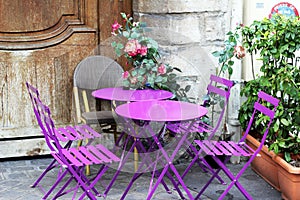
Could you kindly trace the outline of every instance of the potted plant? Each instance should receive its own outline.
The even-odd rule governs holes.
[[[181,70],[166,63],[164,63],[161,57],[158,43],[153,39],[147,35],[147,32],[152,31],[147,27],[145,22],[135,22],[132,17],[124,13],[120,13],[125,23],[123,26],[116,21],[112,26],[112,35],[117,39],[112,42],[112,46],[115,52],[118,57],[124,57],[129,68],[129,70],[123,73],[123,87],[129,89],[143,89],[147,88],[156,89],[162,89],[171,91],[174,95],[174,99],[186,101],[192,101],[194,100],[186,95],[191,90],[191,85],[187,85],[186,87],[182,88],[180,84],[180,76]]]
[[[300,72],[298,60],[295,56],[295,52],[299,51],[300,47],[300,36],[298,32],[300,25],[299,17],[290,17],[283,15],[275,14],[270,18],[266,18],[260,21],[255,21],[249,26],[239,25],[235,31],[228,33],[228,38],[225,42],[225,49],[213,53],[219,57],[219,63],[222,63],[222,71],[228,71],[229,75],[232,73],[232,67],[234,63],[234,57],[243,58],[245,50],[251,56],[253,68],[253,56],[258,56],[261,61],[260,70],[260,74],[256,76],[253,73],[253,80],[247,81],[241,91],[241,95],[247,97],[246,101],[241,105],[239,112],[239,120],[244,131],[253,111],[253,105],[256,100],[258,91],[262,90],[281,100],[277,110],[273,126],[269,131],[265,151],[271,151],[269,160],[278,161],[265,168],[270,172],[270,166],[278,170],[273,180],[267,180],[275,187],[282,192],[282,196],[286,199],[295,199],[300,196],[300,192],[298,188],[300,187],[300,167],[297,167],[297,162],[300,162],[299,158],[292,158],[300,153]],[[258,115],[258,122],[252,128],[252,136],[259,141],[259,135],[255,133],[261,133],[266,119]],[[285,179],[296,184],[295,186],[284,186],[279,180]],[[257,170],[258,173],[262,174],[262,164],[260,163]],[[292,178],[286,178],[289,173],[292,173]],[[281,166],[290,168],[282,170]]]

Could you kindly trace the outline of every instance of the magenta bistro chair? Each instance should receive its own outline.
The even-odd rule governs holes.
[[[223,199],[230,189],[235,185],[247,199],[253,199],[239,182],[238,180],[249,165],[252,161],[258,154],[262,148],[266,139],[269,129],[272,123],[279,100],[269,95],[262,91],[258,92],[258,99],[254,105],[254,110],[251,118],[248,124],[246,131],[244,135],[239,142],[227,141],[200,140],[195,140],[195,142],[200,148],[198,156],[203,152],[208,155],[210,155],[219,167],[213,174],[209,181],[203,187],[195,199],[198,199],[205,190],[221,170],[226,174],[231,181],[227,188],[219,198],[219,199]],[[265,124],[265,128],[264,133],[259,147],[255,150],[248,146],[245,142],[245,140],[250,130],[253,123],[255,123],[255,116],[259,114],[259,115],[263,114],[270,120],[266,120],[266,122],[260,122]],[[249,159],[238,173],[235,176],[226,166],[226,164],[229,160],[231,156],[242,156],[249,157]],[[222,155],[227,157],[224,161],[220,160],[218,156],[223,156]]]
[[[101,196],[94,186],[99,181],[110,165],[114,162],[118,162],[121,160],[102,145],[98,144],[94,146],[90,145],[85,146],[81,146],[77,148],[63,148],[60,143],[57,136],[55,126],[53,121],[51,117],[50,109],[40,101],[40,99],[34,97],[33,99],[37,108],[33,111],[38,112],[36,113],[38,122],[40,126],[45,137],[46,142],[48,146],[51,151],[51,154],[56,161],[61,167],[61,169],[66,169],[60,174],[59,174],[55,182],[50,189],[45,195],[42,199],[46,199],[55,188],[62,184],[59,190],[56,194],[53,199],[56,199],[61,196],[70,192],[74,192],[72,199],[75,199],[80,187],[84,191],[78,199],[83,199],[86,195],[89,199],[96,200],[96,196]],[[100,170],[93,176],[85,177],[84,170],[85,166],[94,164],[101,165],[97,167]],[[76,186],[72,188],[67,188],[74,179],[76,182]],[[70,175],[67,181],[63,180],[68,174]]]
[[[205,133],[211,139],[218,131],[222,122],[230,96],[230,91],[234,84],[233,81],[228,80],[214,75],[210,75],[210,82],[207,87],[207,93],[204,98],[202,105],[203,106],[209,109],[209,116],[203,117],[195,125],[191,131],[196,132]],[[178,133],[187,128],[184,123],[169,123],[167,126],[168,129],[175,133]],[[215,113],[219,113],[218,115]]]
[[[202,105],[208,108],[209,114],[205,116],[198,120],[198,123],[194,123],[194,126],[189,131],[193,133],[199,132],[201,135],[206,134],[207,139],[209,140],[215,136],[216,134],[220,134],[221,125],[223,120],[224,120],[224,116],[228,102],[230,97],[230,93],[231,89],[234,85],[233,81],[213,75],[210,76],[210,81],[207,87],[207,93],[204,98]],[[193,159],[190,164],[182,174],[183,179],[195,162],[207,173],[207,169],[210,171],[214,171],[209,164],[206,164],[206,160],[195,156],[198,152],[194,145],[190,143],[185,144],[190,147],[187,148],[187,152]],[[189,128],[188,124],[182,123],[169,123],[167,126],[168,129],[175,133],[180,133]],[[219,177],[217,177],[221,183],[225,182]]]
[[[73,126],[59,127],[54,130],[56,136],[59,141],[65,143],[64,148],[69,148],[71,145],[73,141],[87,139],[91,139],[99,137],[101,137],[101,135],[97,132],[87,125],[83,124],[84,125]],[[40,101],[40,97],[38,89],[33,86],[27,82],[26,81],[26,86],[28,91],[35,115],[38,122],[39,122],[40,118],[41,118],[40,113],[37,108],[38,108],[38,104],[37,106],[35,99],[39,99]],[[40,183],[40,182],[47,173],[54,168],[57,167],[57,163],[55,159],[48,165],[48,166],[44,171],[33,184],[31,187],[42,186],[38,184]]]

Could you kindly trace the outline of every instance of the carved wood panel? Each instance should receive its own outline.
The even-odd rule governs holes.
[[[109,20],[119,13],[120,5],[126,2],[130,7],[125,7],[131,11],[131,0],[125,1],[113,0],[12,0],[0,0],[0,148],[0,158],[7,157],[35,155],[47,153],[47,147],[44,145],[39,128],[36,121],[25,85],[26,81],[37,87],[40,92],[42,100],[49,105],[54,119],[57,125],[64,125],[73,123],[72,108],[72,96],[73,74],[74,69],[81,60],[100,51],[99,48],[100,38],[104,40],[108,32],[110,33],[111,21]],[[107,9],[101,9],[103,4],[112,6],[117,9],[112,9],[107,16]],[[17,149],[11,147],[12,144],[16,144]],[[99,20],[105,18],[104,21]]]

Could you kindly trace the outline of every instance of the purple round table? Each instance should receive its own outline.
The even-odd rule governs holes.
[[[195,119],[203,116],[207,113],[207,109],[197,104],[190,103],[186,102],[178,101],[164,100],[166,101],[145,101],[133,102],[126,104],[121,105],[116,108],[115,112],[119,115],[127,118],[139,120],[154,121],[162,121],[166,122],[177,121],[181,121]]]
[[[156,100],[170,99],[173,95],[171,92],[163,90],[155,90],[151,89],[137,90],[124,90],[124,89],[120,87],[115,87],[117,88],[105,88],[93,91],[92,94],[94,97],[103,99],[107,100],[122,101],[137,101]]]
[[[121,103],[127,102],[138,101],[159,100],[169,99],[173,96],[172,92],[171,92],[164,90],[155,90],[151,89],[137,90],[125,90],[121,87],[116,87],[112,88],[104,88],[97,90],[93,91],[92,94],[95,98],[99,98],[101,99],[114,101],[113,106],[113,111],[115,107]],[[137,150],[138,149],[134,148],[135,156],[134,161],[135,159],[135,170],[137,167],[137,163],[138,157]],[[120,142],[125,134],[125,132],[122,132],[116,143],[117,144]]]
[[[131,128],[131,119],[153,122],[173,122],[175,121],[188,123],[188,128],[173,138],[177,141],[172,143],[174,145],[171,149],[168,147],[163,145],[159,139],[161,134],[158,133],[153,130],[151,125],[147,123],[142,124],[142,131],[147,134],[150,133],[151,137],[155,142],[149,143],[152,148],[154,143],[158,147],[157,151],[160,153],[155,154],[155,160],[151,160],[149,156],[144,156],[139,169],[142,169],[145,164],[152,162],[146,167],[153,167],[152,178],[151,178],[147,200],[150,200],[160,183],[164,184],[164,178],[166,177],[170,179],[178,193],[183,198],[181,189],[177,186],[177,180],[190,199],[194,199],[192,195],[182,179],[174,164],[175,159],[180,150],[188,140],[188,136],[190,133],[190,128],[196,123],[199,118],[207,114],[208,110],[200,105],[186,102],[165,100],[166,101],[159,101],[153,100],[151,101],[142,101],[132,102],[118,106],[115,111],[118,115],[124,117],[127,123],[125,124],[132,133],[127,133],[133,135],[134,137],[140,135],[134,128]],[[127,193],[140,172],[134,174],[122,197],[125,197]],[[169,170],[173,172],[175,176],[173,177],[167,173]],[[164,169],[159,170],[155,167],[159,165]],[[144,155],[154,152],[151,150]],[[157,176],[157,181],[152,180]],[[186,143],[190,145],[190,142]]]

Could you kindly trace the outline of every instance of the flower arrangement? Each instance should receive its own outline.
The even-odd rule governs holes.
[[[123,26],[116,21],[114,23],[112,26],[112,35],[118,37],[119,41],[112,42],[112,45],[118,57],[123,56],[127,59],[127,64],[132,67],[130,70],[123,73],[123,85],[125,88],[136,89],[152,88],[155,89],[166,89],[172,92],[176,95],[176,91],[181,87],[176,83],[176,79],[177,75],[174,71],[180,72],[180,70],[162,62],[161,57],[158,50],[158,43],[151,38],[146,36],[146,24],[143,22],[134,22],[132,17],[129,16],[124,13],[121,13],[122,18],[124,19],[125,25]]]

